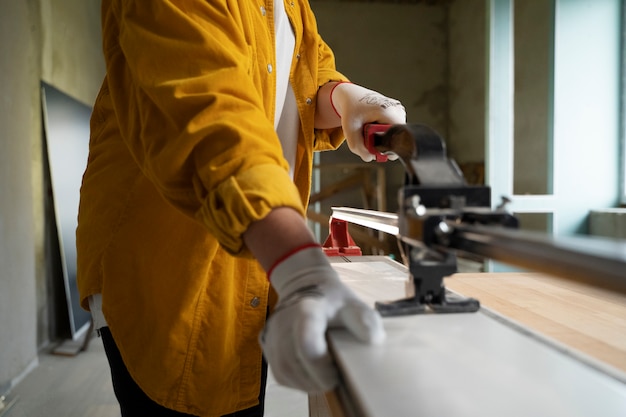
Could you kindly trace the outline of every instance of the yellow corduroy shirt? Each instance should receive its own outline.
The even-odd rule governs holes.
[[[78,280],[82,306],[87,309],[89,295],[101,293],[105,317],[132,377],[152,399],[171,409],[202,416],[218,416],[256,405],[260,387],[261,352],[257,339],[267,317],[269,284],[259,264],[247,254],[241,236],[253,221],[261,219],[274,207],[290,206],[304,214],[309,194],[313,151],[337,148],[344,138],[340,129],[322,131],[313,129],[317,89],[330,80],[346,80],[335,68],[333,54],[318,34],[315,20],[307,0],[286,0],[285,7],[297,40],[289,78],[296,95],[301,124],[293,182],[273,126],[275,101],[273,1],[242,0],[210,1],[192,0],[102,0],[103,43],[107,73],[92,113],[89,160],[82,184],[77,234]]]

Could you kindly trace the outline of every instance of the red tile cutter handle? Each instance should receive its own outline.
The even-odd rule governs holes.
[[[392,125],[388,124],[381,124],[372,123],[364,125],[363,130],[365,145],[369,152],[375,155],[377,162],[386,162],[388,159],[387,155],[380,152],[375,148],[376,144],[376,138],[386,132]]]

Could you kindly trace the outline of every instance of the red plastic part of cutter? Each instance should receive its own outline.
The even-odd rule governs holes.
[[[356,244],[348,232],[348,225],[347,221],[335,219],[331,217],[329,224],[330,234],[322,246],[322,248],[327,256],[362,256],[362,251]]]
[[[366,124],[363,129],[363,133],[366,147],[376,158],[376,162],[386,162],[388,159],[388,157],[376,150],[374,146],[375,144],[374,138],[377,133],[383,133],[388,130],[392,126],[389,124]]]

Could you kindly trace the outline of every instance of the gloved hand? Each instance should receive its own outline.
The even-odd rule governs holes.
[[[344,327],[361,341],[371,343],[379,343],[384,340],[385,334],[381,318],[378,313],[363,302],[349,289],[342,283],[319,246],[308,245],[298,250],[269,271],[269,278],[279,297],[276,307],[270,317],[260,338],[264,354],[277,381],[284,385],[311,393],[328,391],[338,383],[338,374],[329,354],[325,334],[328,327]]]
[[[342,128],[351,151],[362,158],[366,162],[374,160],[375,156],[370,153],[364,145],[363,126],[369,123],[392,124],[406,124],[406,112],[400,101],[387,97],[379,93],[352,83],[343,82],[336,85],[331,92],[330,100],[334,109],[341,118]],[[397,155],[388,155],[393,159],[397,159]]]

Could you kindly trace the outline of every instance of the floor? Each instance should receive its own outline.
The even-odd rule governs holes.
[[[0,417],[120,417],[120,412],[112,390],[108,365],[101,340],[95,337],[90,342],[87,350],[75,356],[64,356],[47,353],[40,354],[38,366],[10,392],[4,402],[10,408],[0,411]],[[308,397],[303,393],[278,385],[269,372],[265,417],[308,417]]]

